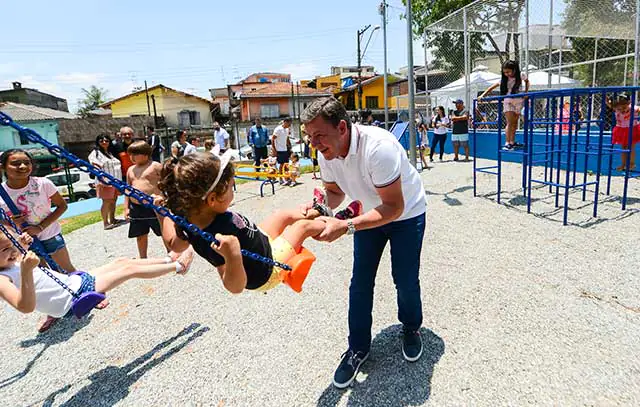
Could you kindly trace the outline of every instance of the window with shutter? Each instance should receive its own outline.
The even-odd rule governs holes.
[[[262,104],[261,107],[261,117],[266,118],[278,118],[280,115],[279,109],[279,105],[277,104]]]
[[[201,124],[200,119],[200,112],[196,111],[190,111],[189,114],[190,124],[193,125],[199,125]]]
[[[178,113],[178,123],[180,128],[186,128],[190,126],[190,116],[189,111],[182,111]]]

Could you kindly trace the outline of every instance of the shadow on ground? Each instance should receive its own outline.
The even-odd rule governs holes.
[[[130,392],[132,385],[151,369],[162,363],[195,340],[209,331],[209,327],[202,327],[198,322],[190,325],[174,336],[157,345],[153,349],[124,366],[109,366],[89,376],[91,383],[82,388],[69,399],[63,406],[112,406],[125,398]],[[64,393],[70,389],[71,385],[67,385],[48,396],[42,406],[52,406],[57,396]],[[156,355],[183,337],[183,342],[173,347],[160,356]]]
[[[29,373],[35,364],[50,346],[68,341],[75,333],[88,325],[93,317],[91,315],[82,319],[70,318],[64,318],[44,333],[38,333],[35,338],[22,341],[20,345],[23,349],[32,347],[38,345],[43,345],[39,351],[35,355],[27,364],[23,370],[5,379],[0,380],[0,389],[9,386],[23,378]]]
[[[406,362],[402,357],[401,348],[401,341],[402,325],[394,325],[383,330],[374,338],[369,359],[363,364],[357,379],[350,389],[340,390],[331,385],[322,393],[317,402],[317,407],[330,407],[337,406],[343,397],[348,397],[347,406],[409,406],[422,405],[429,399],[431,392],[431,381],[435,365],[440,359],[444,353],[445,347],[444,341],[432,331],[424,328],[420,330],[424,346],[424,352],[421,358],[415,363]]]
[[[601,192],[598,204],[598,217],[592,217],[593,205],[593,191],[588,191],[585,202],[581,200],[582,190],[574,189],[569,193],[568,225],[575,226],[580,228],[587,229],[609,221],[618,221],[640,213],[640,209],[627,207],[625,211],[621,210],[622,197],[613,195],[607,196]],[[546,191],[544,186],[532,188],[532,205],[531,214],[536,217],[557,223],[563,223],[563,214],[564,194],[560,194],[558,200],[558,207],[555,206],[555,193]],[[527,212],[527,197],[522,194],[522,189],[502,192],[503,197],[501,204],[510,209],[525,213]],[[495,202],[496,192],[493,192],[477,196]],[[640,203],[640,199],[627,197],[627,205],[636,205]],[[572,213],[586,215],[580,221],[572,220]],[[546,210],[540,211],[541,206],[533,206],[538,203],[546,206]],[[533,195],[534,190],[545,195],[534,197]]]
[[[450,206],[459,206],[463,203],[457,198],[451,196],[452,194],[459,193],[463,193],[467,191],[474,189],[472,186],[462,186],[445,193],[441,193],[425,190],[426,196],[443,196],[443,202]]]

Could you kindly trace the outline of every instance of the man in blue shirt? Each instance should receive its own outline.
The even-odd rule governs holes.
[[[255,118],[255,125],[250,128],[248,136],[249,145],[253,148],[253,152],[255,164],[256,168],[260,166],[260,160],[268,157],[267,147],[269,138],[268,132],[268,128],[262,125],[260,118]],[[257,171],[260,171],[259,167]]]

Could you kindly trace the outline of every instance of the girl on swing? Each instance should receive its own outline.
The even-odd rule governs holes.
[[[0,233],[0,297],[14,308],[23,313],[36,311],[59,318],[69,315],[73,301],[72,295],[41,270],[39,257],[31,250],[24,257],[4,233]],[[105,293],[131,279],[150,279],[174,272],[182,275],[187,272],[191,264],[194,253],[191,248],[178,255],[174,253],[175,261],[170,257],[163,259],[132,259],[122,258],[79,275],[67,275],[48,270],[61,281],[79,295],[92,291]],[[19,242],[26,250],[34,239],[26,232],[18,237]]]
[[[278,268],[241,254],[241,248],[285,264],[302,251],[302,245],[305,239],[319,235],[327,225],[318,216],[332,216],[332,212],[325,204],[326,197],[320,189],[314,190],[315,207],[304,216],[299,209],[279,210],[257,225],[239,213],[227,211],[233,200],[234,168],[230,161],[231,156],[227,152],[220,157],[211,154],[197,153],[166,161],[164,165],[159,186],[164,196],[155,198],[156,205],[165,205],[175,214],[183,217],[202,230],[211,233],[218,241],[218,245],[208,243],[201,237],[179,227],[168,216],[163,219],[163,237],[168,247],[175,252],[180,252],[192,245],[197,253],[218,269],[224,288],[233,293],[240,293],[245,289],[266,291],[284,281],[287,275]],[[343,219],[358,216],[362,210],[361,201],[354,201],[334,216]]]

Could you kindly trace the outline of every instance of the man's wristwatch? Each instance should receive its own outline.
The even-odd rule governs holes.
[[[347,220],[347,229],[346,234],[348,235],[352,235],[355,233],[356,229],[352,221],[353,220]]]

